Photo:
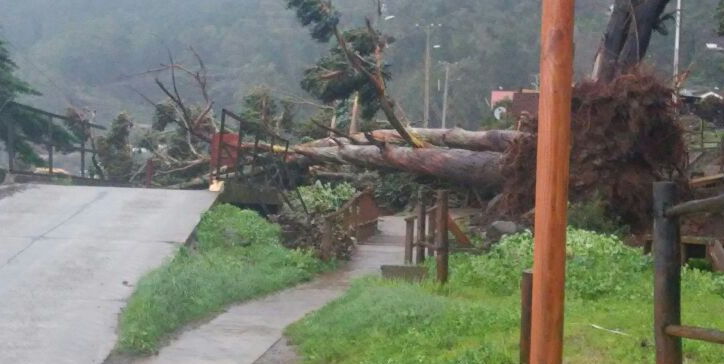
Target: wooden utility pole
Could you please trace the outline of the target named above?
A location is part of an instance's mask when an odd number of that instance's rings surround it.
[[[562,364],[567,212],[569,172],[571,107],[574,45],[573,41],[575,0],[544,0],[542,12],[542,31],[540,69],[540,92],[537,163],[535,231],[531,352],[530,364]]]
[[[425,26],[426,36],[425,56],[424,65],[424,84],[424,106],[423,125],[424,129],[429,127],[430,105],[430,78],[431,56],[431,30],[432,26]]]
[[[441,128],[444,129],[446,128],[447,111],[448,105],[449,77],[450,71],[450,64],[446,62],[445,67],[445,76],[444,87],[443,100],[442,119]]]
[[[677,0],[675,20],[676,23],[675,36],[674,63],[673,61],[675,87],[676,86],[678,88],[678,80],[680,69],[680,44],[681,38],[682,16],[682,0]]]

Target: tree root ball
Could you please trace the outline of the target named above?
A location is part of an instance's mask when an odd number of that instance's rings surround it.
[[[678,125],[672,89],[648,71],[639,70],[631,74],[621,76],[609,83],[583,82],[575,86],[572,107],[572,139],[569,194],[570,203],[584,201],[598,196],[608,203],[609,212],[636,229],[650,226],[652,199],[652,182],[673,179],[682,183],[688,159],[683,129]],[[520,130],[532,134],[517,139],[503,157],[502,168],[506,180],[501,207],[506,215],[518,216],[534,207],[537,139],[537,120],[522,121]]]

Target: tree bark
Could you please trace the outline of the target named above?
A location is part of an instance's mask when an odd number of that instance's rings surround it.
[[[438,177],[483,189],[494,191],[498,190],[502,187],[503,179],[500,169],[501,153],[472,151],[459,149],[419,148],[400,147],[388,145],[381,147],[373,146],[345,145],[341,147],[298,147],[293,151],[306,157],[311,161],[325,163],[349,164],[365,168],[393,170]]]
[[[447,129],[436,129],[414,128],[410,130],[418,136],[426,143],[436,146],[475,151],[485,151],[504,152],[514,141],[525,133],[509,130],[470,131],[459,128]],[[340,138],[334,139],[328,138],[317,140],[304,144],[303,147],[325,147],[336,146],[338,142],[344,144],[371,145],[364,134],[352,134],[349,138]],[[384,143],[399,145],[406,144],[404,140],[397,131],[389,129],[371,131],[372,138]]]
[[[662,14],[670,0],[616,0],[603,40],[595,59],[592,75],[592,79],[604,82],[611,82],[617,75],[625,73],[638,64],[645,56],[654,30],[657,25]]]

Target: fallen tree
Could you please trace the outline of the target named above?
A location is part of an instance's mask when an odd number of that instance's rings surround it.
[[[363,168],[393,170],[433,176],[447,179],[480,189],[491,191],[499,190],[502,186],[503,180],[500,167],[501,153],[493,152],[482,152],[457,149],[429,148],[415,148],[394,146],[386,144],[378,146],[342,145],[335,147],[306,147],[300,146],[292,149],[296,153],[302,155],[314,164],[324,163],[341,164],[348,164]]]
[[[435,146],[476,151],[488,151],[503,152],[518,138],[526,134],[517,131],[507,130],[471,131],[460,128],[446,129],[412,128],[409,130],[419,137],[422,141],[430,146]],[[407,145],[405,140],[396,130],[382,129],[366,133],[359,133],[343,137],[337,141],[327,138],[305,144],[304,146],[317,147],[338,145],[338,142],[359,145],[372,145],[370,139],[380,142],[397,145]]]

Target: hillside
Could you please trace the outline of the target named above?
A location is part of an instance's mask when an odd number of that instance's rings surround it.
[[[129,111],[139,122],[148,122],[152,110],[136,91],[161,100],[151,75],[138,75],[168,60],[167,48],[182,62],[189,61],[188,46],[194,47],[207,62],[210,74],[210,91],[217,107],[236,108],[245,94],[256,85],[266,84],[279,94],[303,95],[299,83],[303,69],[326,51],[327,45],[313,43],[281,0],[207,0],[201,3],[189,0],[161,1],[128,0],[120,2],[85,0],[37,0],[17,1],[3,0],[0,34],[11,42],[10,49],[21,68],[20,74],[45,95],[27,102],[60,111],[70,104],[98,110],[100,122],[106,123],[121,110]],[[450,117],[453,123],[476,129],[489,110],[485,98],[492,89],[529,87],[536,82],[538,63],[539,1],[527,0],[512,2],[500,0],[399,0],[385,4],[385,16],[395,16],[384,23],[383,29],[398,39],[389,53],[393,76],[392,88],[412,119],[420,119],[422,114],[422,69],[425,34],[416,24],[443,24],[432,35],[433,43],[441,45],[434,53],[432,121],[438,123],[442,93],[437,83],[443,76],[443,68],[438,62],[453,62]],[[703,0],[688,3],[682,42],[683,65],[693,65],[692,85],[714,87],[724,82],[720,69],[720,56],[705,50],[705,42],[713,38],[715,0]],[[597,0],[580,0],[577,6],[577,43],[576,66],[577,78],[583,78],[590,70],[594,54],[608,17],[608,6]],[[666,75],[670,73],[673,48],[673,30],[669,36],[655,35],[649,59]],[[340,0],[334,4],[344,12],[343,22],[359,22],[373,11],[372,2]],[[665,24],[672,30],[673,21]]]

